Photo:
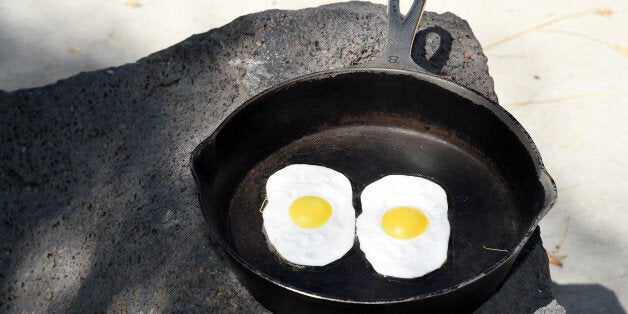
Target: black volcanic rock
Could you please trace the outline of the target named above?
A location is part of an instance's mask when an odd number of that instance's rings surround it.
[[[266,310],[248,294],[229,269],[224,254],[210,235],[202,216],[189,166],[189,155],[195,146],[210,134],[224,117],[251,96],[279,82],[315,71],[344,67],[366,61],[380,54],[385,38],[385,7],[368,3],[352,2],[295,11],[268,11],[241,17],[223,27],[200,34],[131,64],[77,75],[45,87],[0,93],[0,205],[0,312],[84,312],[107,311],[261,312]],[[450,13],[440,15],[426,12],[421,25],[431,33],[414,50],[415,60],[426,69],[473,89],[496,101],[493,85],[481,47],[465,21]],[[531,312],[553,300],[546,257],[537,231],[502,289],[478,311],[483,312]]]

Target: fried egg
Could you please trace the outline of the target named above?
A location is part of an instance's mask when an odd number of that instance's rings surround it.
[[[283,259],[295,264],[309,266],[324,266],[340,258],[348,252],[353,245],[355,237],[355,212],[352,202],[352,189],[350,181],[340,172],[321,166],[302,164],[292,164],[276,172],[269,177],[266,184],[267,203],[263,210],[263,227],[269,242]]]
[[[357,235],[360,247],[368,261],[377,273],[382,275],[403,278],[414,278],[422,276],[442,266],[446,262],[450,230],[447,212],[448,208],[447,197],[445,190],[437,184],[429,180],[419,177],[400,175],[389,175],[368,185],[361,194],[362,213],[357,219]]]

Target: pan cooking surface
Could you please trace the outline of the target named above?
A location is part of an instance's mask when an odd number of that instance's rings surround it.
[[[505,181],[494,165],[460,140],[437,132],[378,125],[354,125],[325,130],[303,137],[276,151],[253,167],[239,184],[229,206],[228,219],[230,234],[226,235],[242,259],[279,283],[321,296],[344,300],[374,302],[405,299],[455,286],[482,273],[502,259],[507,253],[485,248],[511,249],[521,240],[516,236],[515,213],[518,209]],[[447,191],[449,206],[448,214],[451,227],[448,258],[443,267],[425,276],[415,279],[400,279],[381,276],[374,271],[360,250],[357,238],[353,247],[344,257],[324,267],[306,267],[293,265],[279,258],[265,238],[262,225],[262,215],[259,210],[265,196],[266,179],[277,170],[294,163],[314,164],[328,167],[344,173],[352,183],[354,204],[357,216],[361,213],[360,194],[365,186],[386,175],[401,174],[427,177],[438,182]]]

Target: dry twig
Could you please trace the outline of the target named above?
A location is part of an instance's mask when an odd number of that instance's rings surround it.
[[[563,259],[567,257],[567,255],[557,255],[560,251],[561,248],[564,243],[565,240],[569,229],[570,221],[570,217],[568,217],[567,220],[561,239],[558,245],[556,245],[554,251],[550,252],[549,250],[546,250],[548,257],[550,265],[551,264],[561,267],[563,266],[563,262],[562,264]]]
[[[263,210],[266,204],[267,204],[268,199],[269,198],[265,197],[258,211],[261,213],[263,213]]]
[[[508,250],[500,249],[493,248],[487,247],[483,245],[482,246],[483,248],[487,250],[494,251],[504,252],[508,252]]]
[[[138,8],[142,5],[136,0],[129,0],[127,1],[126,1],[125,5],[132,8]]]
[[[521,31],[511,35],[505,37],[487,45],[484,49],[485,51],[499,45],[526,34],[543,28],[563,20],[592,13],[607,16],[612,15],[612,11],[608,9],[593,9],[580,12],[577,12],[561,16],[558,17]]]

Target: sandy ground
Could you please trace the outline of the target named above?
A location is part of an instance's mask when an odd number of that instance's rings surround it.
[[[598,0],[592,1],[440,0],[427,3],[426,10],[441,12],[450,11],[469,21],[485,50],[500,101],[530,132],[559,188],[559,201],[541,224],[545,247],[553,253],[555,265],[562,257],[562,266],[550,265],[559,301],[571,312],[620,312],[628,307],[628,196],[628,164],[626,139],[628,134],[628,100],[625,96],[628,83],[628,0]],[[183,1],[149,0],[126,1],[64,0],[0,0],[0,88],[7,91],[44,85],[80,72],[128,63],[176,43],[190,36],[222,25],[241,15],[268,9],[297,9],[334,2],[318,0],[296,1],[279,0]],[[402,7],[409,7],[409,1],[402,1]]]

